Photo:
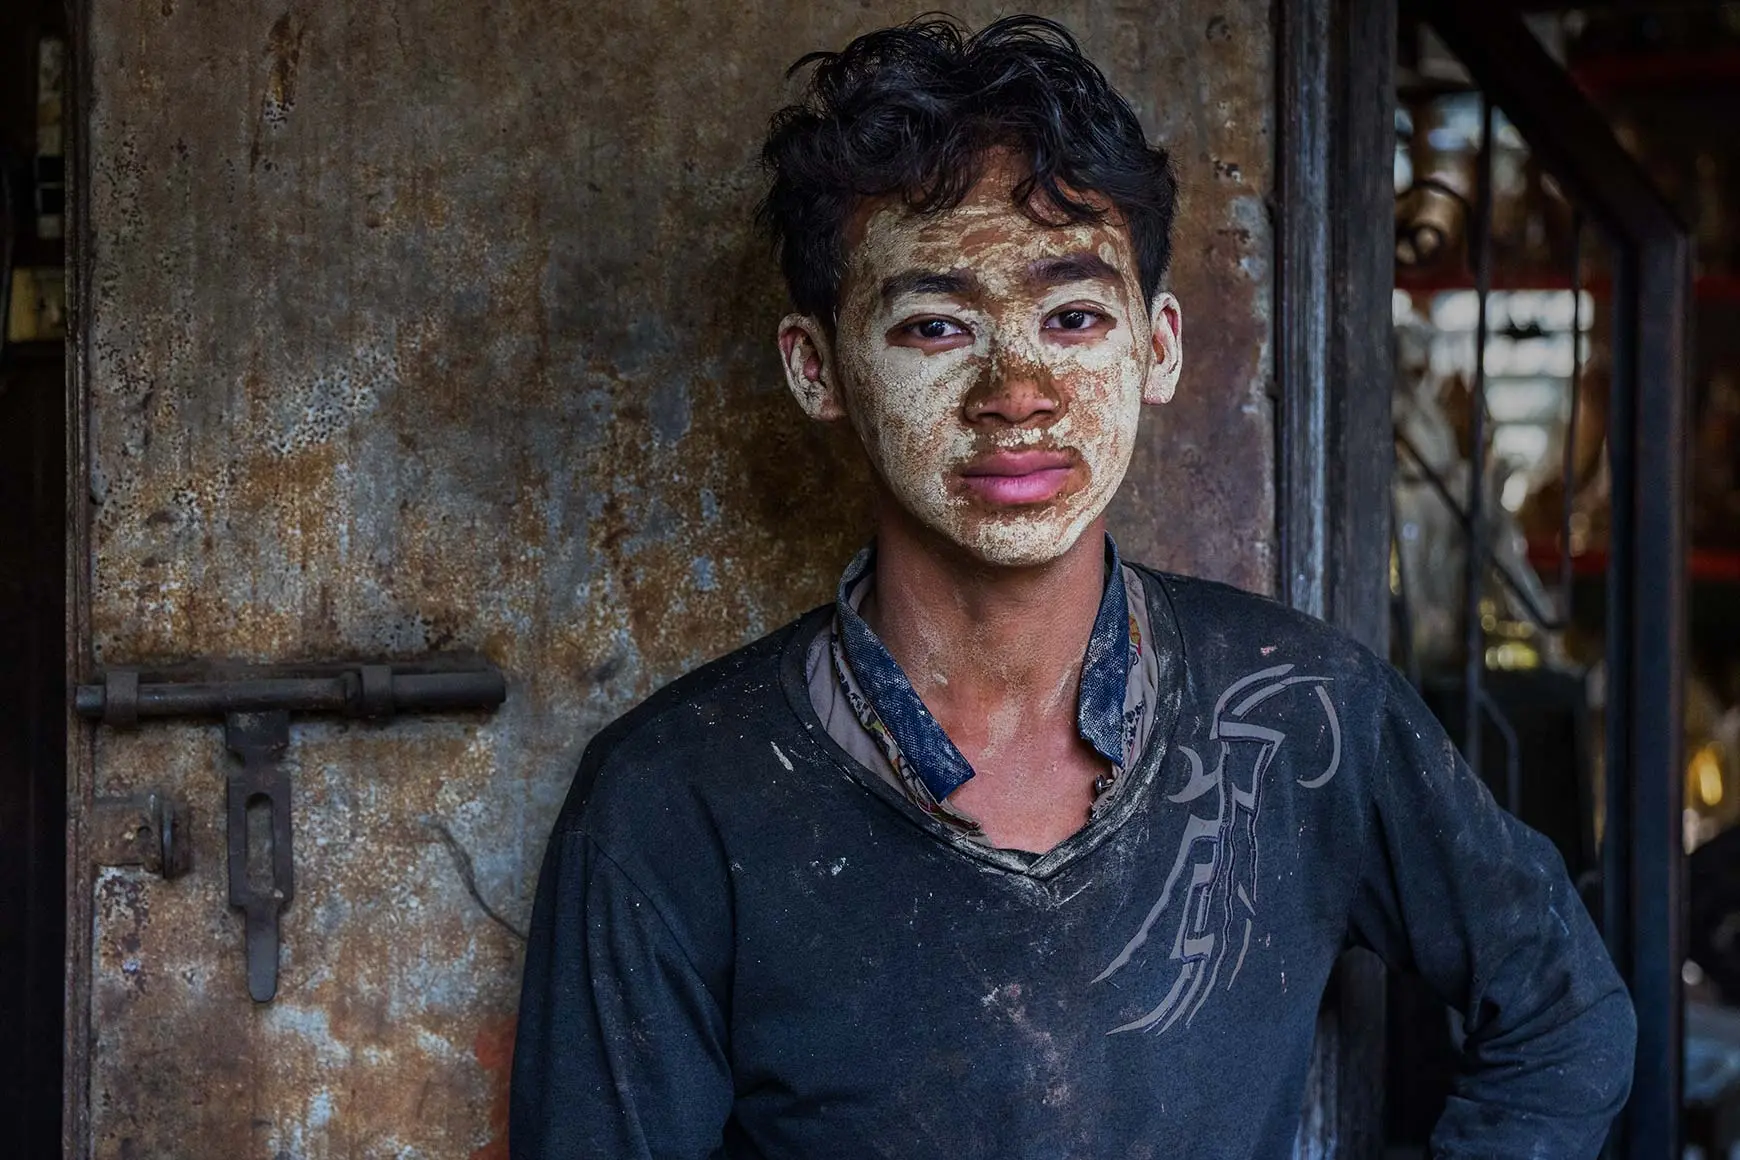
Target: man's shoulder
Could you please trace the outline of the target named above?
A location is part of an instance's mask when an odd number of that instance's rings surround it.
[[[1193,667],[1249,669],[1270,665],[1303,664],[1368,681],[1383,682],[1390,665],[1344,631],[1315,616],[1289,606],[1272,597],[1244,590],[1223,582],[1165,572],[1137,564],[1136,569],[1164,601]]]
[[[594,744],[609,753],[691,746],[697,737],[696,728],[741,719],[743,715],[785,703],[781,668],[792,637],[816,616],[814,611],[746,645],[686,673],[660,688],[601,732]]]
[[[686,796],[701,782],[726,780],[742,767],[743,753],[766,751],[769,735],[801,727],[788,702],[783,669],[790,645],[823,610],[814,611],[751,643],[674,679],[598,732],[586,747],[558,828],[578,826],[586,814],[595,818],[602,812],[637,812],[654,802],[660,811]]]

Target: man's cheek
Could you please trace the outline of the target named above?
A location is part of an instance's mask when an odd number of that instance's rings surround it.
[[[1085,376],[1072,410],[1078,421],[1074,427],[1083,454],[1101,462],[1117,459],[1131,442],[1140,398],[1124,375]]]
[[[926,457],[924,444],[935,425],[914,414],[910,406],[891,405],[891,401],[880,397],[869,405],[858,427],[860,436],[869,452],[893,483],[913,473]]]
[[[884,458],[891,461],[890,468],[901,472],[930,474],[946,466],[951,442],[949,428],[935,416],[906,412],[884,416],[882,445]]]
[[[1109,463],[1125,464],[1133,450],[1141,411],[1140,378],[1120,382],[1108,403],[1105,425],[1106,458]]]

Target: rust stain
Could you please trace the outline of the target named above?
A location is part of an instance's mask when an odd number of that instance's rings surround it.
[[[509,1084],[516,1021],[510,1018],[499,1023],[486,1026],[479,1031],[473,1050],[477,1061],[489,1077],[496,1093],[490,1105],[488,1129],[490,1134],[488,1142],[471,1153],[470,1160],[508,1160]]]
[[[193,872],[170,883],[127,869],[99,876],[93,907],[91,1154],[101,1160],[158,1156],[498,1156],[521,944],[542,845],[581,750],[594,731],[661,683],[820,602],[868,528],[866,470],[849,431],[808,426],[783,391],[771,340],[785,303],[770,257],[749,229],[757,132],[785,94],[779,74],[795,55],[911,13],[832,1],[802,7],[804,42],[791,40],[792,2],[722,9],[702,23],[654,8],[626,10],[607,28],[574,9],[509,0],[396,19],[392,4],[236,12],[211,0],[178,0],[174,23],[156,5],[92,7],[91,307],[81,352],[93,383],[91,624],[97,661],[278,660],[481,650],[510,675],[510,703],[496,716],[296,724],[290,750],[298,896],[286,914],[279,1000],[257,1008],[245,996],[240,921],[225,905],[221,743],[215,723],[97,735],[97,793],[161,786],[188,803]],[[1186,194],[1171,285],[1184,303],[1186,372],[1178,400],[1150,417],[1113,521],[1127,556],[1267,588],[1273,565],[1269,361],[1270,4],[1079,2],[1041,6],[1075,27],[1175,155]],[[961,15],[982,22],[995,6],[972,0]]]
[[[270,62],[249,152],[249,170],[253,170],[260,161],[262,133],[267,129],[281,128],[295,106],[297,74],[307,27],[306,19],[299,17],[291,10],[286,10],[272,25],[263,54]]]

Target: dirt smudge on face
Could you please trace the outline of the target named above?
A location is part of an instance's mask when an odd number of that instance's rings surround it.
[[[988,159],[980,181],[954,210],[921,214],[896,201],[872,210],[851,253],[841,299],[837,362],[848,411],[877,473],[894,500],[925,525],[989,563],[1031,565],[1055,559],[1101,514],[1122,479],[1133,445],[1143,387],[1153,361],[1149,321],[1137,281],[1135,255],[1126,229],[1094,223],[1049,226],[1035,221],[1010,199],[1010,190],[1025,176],[1018,159],[999,152]],[[960,474],[987,445],[1012,449],[1037,442],[1069,450],[1073,460],[1067,484],[1048,499],[1013,507],[993,507],[975,499]],[[1077,279],[1055,287],[1032,282],[1031,271],[1038,263],[1109,250],[1121,281]],[[967,285],[960,293],[914,290],[887,299],[883,288],[911,271],[946,272]],[[1052,316],[1071,306],[1108,324],[1108,333],[1091,341],[1052,327]],[[920,349],[903,336],[927,317],[962,336],[947,348]]]

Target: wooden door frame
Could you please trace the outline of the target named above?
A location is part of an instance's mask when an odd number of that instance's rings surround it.
[[[77,683],[92,679],[95,670],[91,624],[91,477],[89,451],[89,352],[83,337],[89,316],[90,274],[90,174],[87,121],[91,105],[90,0],[68,0],[68,47],[71,66],[63,122],[67,136],[66,177],[66,305],[69,342],[66,377],[66,490],[65,639],[67,773],[65,1004],[62,1099],[62,1155],[65,1160],[80,1160],[90,1154],[89,1075],[91,1032],[90,1006],[94,868],[89,827],[94,796],[94,729],[75,715],[70,691]]]
[[[1389,624],[1390,475],[1393,464],[1391,302],[1394,283],[1393,200],[1395,0],[1289,0],[1277,6],[1277,248],[1276,307],[1278,593],[1292,606],[1327,620],[1379,654],[1387,655]],[[1342,957],[1326,991],[1296,1155],[1374,1159],[1383,1148],[1384,969],[1376,957],[1358,950]]]

